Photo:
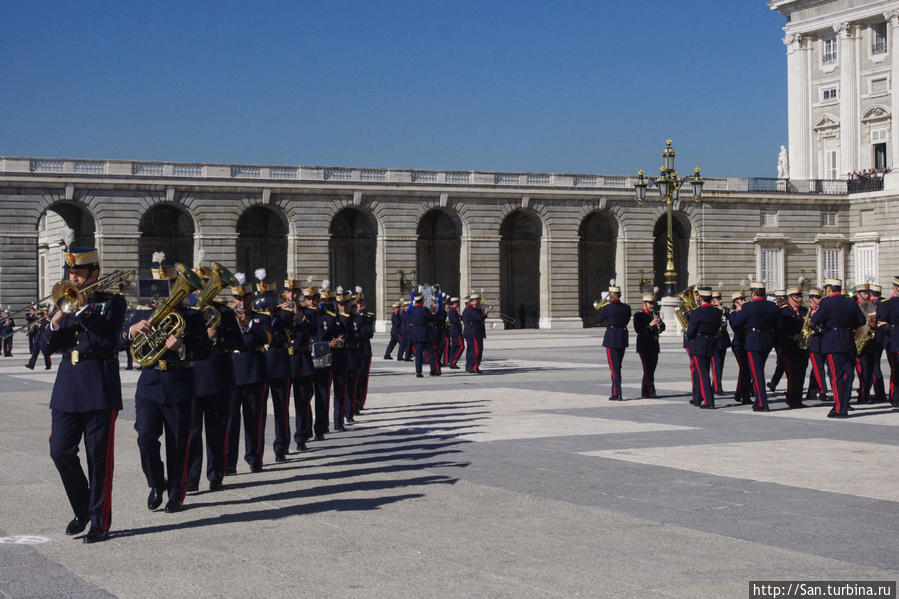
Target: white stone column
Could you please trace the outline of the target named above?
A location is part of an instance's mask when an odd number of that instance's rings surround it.
[[[552,316],[553,301],[552,294],[552,239],[544,234],[540,240],[540,249],[539,266],[540,270],[539,281],[539,289],[540,299],[539,306],[540,314],[538,324],[539,329],[548,329],[552,328],[553,317]]]
[[[891,151],[890,160],[887,166],[891,169],[899,168],[899,91],[896,86],[899,85],[899,52],[897,46],[899,42],[899,9],[884,14],[889,26],[890,33],[888,37],[889,50],[891,57],[891,75],[890,79],[891,109],[891,132],[890,141]]]
[[[810,158],[809,133],[811,128],[809,104],[808,58],[809,52],[802,37],[797,34],[790,34],[783,40],[787,47],[788,83],[788,136],[790,177],[794,179],[808,179],[815,178],[810,171],[812,162]]]
[[[834,27],[839,40],[840,80],[839,96],[840,100],[840,168],[839,177],[845,176],[848,172],[859,169],[859,160],[858,151],[859,137],[858,132],[859,124],[857,88],[858,74],[856,68],[856,45],[855,26],[848,23],[842,23]]]

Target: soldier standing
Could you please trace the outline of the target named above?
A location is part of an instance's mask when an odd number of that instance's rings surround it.
[[[884,401],[883,382],[878,388],[875,382],[875,365],[879,364],[882,349],[877,340],[875,332],[874,338],[867,342],[861,352],[856,359],[856,368],[859,379],[858,396],[857,404],[873,403],[870,393],[873,387],[877,401]],[[856,300],[859,308],[865,316],[875,320],[876,304],[873,299],[869,283],[863,283],[856,286]],[[876,325],[875,321],[872,326]]]
[[[892,294],[890,298],[881,302],[877,315],[877,319],[880,326],[885,331],[884,340],[884,348],[887,353],[891,374],[889,389],[889,401],[895,407],[899,407],[899,329],[899,290],[899,277],[894,277],[892,284]]]
[[[447,311],[447,335],[449,343],[448,355],[446,361],[449,368],[456,369],[460,368],[457,364],[459,358],[465,346],[462,333],[462,324],[459,312],[459,297],[451,297],[449,309]]]
[[[733,328],[742,327],[746,331],[745,348],[756,398],[756,403],[753,407],[753,411],[769,411],[765,382],[765,364],[774,344],[774,335],[777,327],[778,317],[778,308],[774,303],[766,301],[766,291],[764,282],[754,281],[750,283],[751,301],[744,303],[739,311],[735,313],[731,321]]]
[[[606,327],[602,345],[606,348],[607,357],[611,378],[611,388],[610,401],[623,401],[621,382],[621,365],[625,350],[628,345],[628,336],[627,325],[630,321],[631,315],[630,307],[620,301],[621,288],[613,282],[608,289],[608,297],[609,301],[599,312],[597,319],[597,325]]]
[[[357,372],[357,383],[355,387],[356,394],[354,409],[354,414],[358,415],[364,408],[367,397],[367,392],[370,373],[370,368],[373,354],[371,343],[375,328],[375,314],[366,311],[365,299],[361,287],[357,286],[354,298],[356,309],[354,319],[359,333],[360,355],[360,366]]]
[[[400,341],[400,330],[401,322],[400,311],[401,303],[394,303],[392,306],[391,322],[390,337],[389,342],[385,351],[384,359],[389,360],[393,359],[391,353]]]
[[[732,308],[727,318],[733,331],[731,350],[738,364],[738,377],[734,400],[741,404],[751,404],[752,385],[751,374],[745,348],[745,326],[734,326],[734,318],[737,312],[741,310],[746,298],[744,292],[740,290],[732,294]]]
[[[656,309],[656,302],[654,294],[643,294],[642,299],[642,309],[634,314],[633,321],[636,334],[636,350],[641,359],[643,370],[643,377],[641,385],[641,398],[657,398],[654,377],[660,351],[659,336],[665,329],[665,325]]]
[[[722,291],[720,289],[712,291],[711,305],[716,308],[721,312],[721,322],[719,330],[715,338],[715,350],[712,356],[711,365],[712,385],[713,393],[722,394],[724,393],[722,385],[723,368],[727,350],[731,345],[731,340],[727,330],[728,321],[727,318],[727,311],[723,305],[722,300]]]
[[[780,341],[780,354],[787,378],[787,389],[785,400],[790,409],[807,407],[802,402],[803,385],[808,364],[808,352],[799,347],[798,340],[802,330],[808,309],[802,305],[802,287],[797,286],[786,289],[787,303],[778,310],[778,334]]]
[[[295,414],[295,426],[294,439],[297,450],[303,451],[307,449],[306,442],[313,437],[313,423],[312,400],[314,396],[313,377],[315,372],[311,355],[311,344],[315,334],[314,311],[308,311],[316,292],[312,286],[300,290],[293,284],[290,289],[290,298],[294,303],[294,320],[289,351],[291,364],[291,376],[293,387]]]
[[[721,312],[719,308],[711,305],[712,291],[711,287],[704,286],[698,288],[701,304],[695,309],[690,314],[686,336],[690,344],[690,353],[693,364],[694,382],[692,404],[704,409],[715,409],[714,394],[711,386],[710,369],[712,357],[716,349],[716,338],[720,330],[721,322]]]
[[[816,399],[820,401],[827,401],[827,387],[825,375],[825,361],[821,349],[821,343],[823,331],[819,326],[811,325],[812,333],[808,340],[808,359],[811,369],[806,397],[807,400]],[[819,305],[821,298],[821,292],[818,288],[809,289],[809,312],[813,314]]]
[[[439,363],[436,353],[434,334],[434,328],[430,325],[439,319],[442,314],[445,318],[442,302],[442,294],[438,294],[438,314],[434,314],[423,305],[423,296],[419,293],[412,296],[413,302],[408,311],[408,319],[410,330],[415,346],[415,363],[416,377],[423,378],[422,367],[423,360],[428,360],[430,368],[430,376],[440,376],[441,372]]]
[[[484,309],[480,306],[480,295],[476,293],[470,296],[468,305],[463,312],[462,316],[463,330],[463,336],[466,342],[466,372],[479,374],[483,373],[480,367],[484,349],[484,341],[486,334],[485,321],[490,308]]]
[[[2,311],[2,318],[0,318],[0,338],[2,338],[2,352],[4,357],[12,357],[12,351],[15,323],[14,319],[11,317],[9,308]]]
[[[873,378],[874,402],[883,402],[888,400],[884,384],[884,378],[881,366],[882,354],[886,346],[884,341],[888,335],[886,328],[881,325],[881,320],[876,317],[877,310],[882,302],[881,295],[882,289],[880,285],[870,284],[871,300],[875,307],[875,318],[874,337],[870,343],[873,347]]]

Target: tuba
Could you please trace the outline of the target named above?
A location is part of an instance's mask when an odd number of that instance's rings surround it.
[[[698,307],[696,304],[693,294],[693,285],[678,294],[678,297],[684,302],[682,306],[675,307],[675,316],[683,330],[686,331],[688,327],[689,314]]]
[[[216,262],[210,262],[210,268],[212,273],[208,282],[199,297],[195,309],[202,310],[205,322],[207,328],[217,327],[221,320],[221,315],[218,309],[214,306],[211,303],[224,287],[232,287],[238,284],[237,280],[229,270]]]
[[[177,275],[169,296],[153,313],[150,318],[151,329],[148,333],[135,336],[130,345],[130,350],[134,360],[143,367],[151,366],[156,363],[167,350],[165,343],[170,334],[180,338],[183,334],[186,324],[184,318],[175,311],[184,299],[194,291],[204,289],[205,285],[200,277],[182,264],[176,264]]]

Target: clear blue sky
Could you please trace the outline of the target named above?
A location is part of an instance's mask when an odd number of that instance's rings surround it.
[[[657,170],[665,137],[673,138],[680,172],[700,165],[707,176],[775,176],[778,147],[787,143],[784,18],[760,0],[663,0],[541,2],[407,1],[123,2],[6,0],[0,20],[0,155],[373,167],[623,174]]]

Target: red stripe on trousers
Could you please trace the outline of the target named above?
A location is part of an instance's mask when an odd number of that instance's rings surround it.
[[[832,354],[828,354],[827,357],[830,368],[831,374],[831,385],[834,398],[835,406],[835,411],[839,413],[840,411],[840,400],[839,396],[837,380],[837,374],[835,370]]]
[[[819,389],[819,393],[823,394],[825,389],[818,366],[817,361],[817,356],[815,352],[810,352],[813,370],[817,384]]]
[[[696,376],[698,383],[699,381],[701,395],[703,399],[703,404],[708,406],[708,402],[706,392],[705,392],[701,370],[699,368],[698,358],[694,356],[693,360],[695,361]]]
[[[286,381],[285,398],[284,437],[285,439],[289,439],[290,435],[289,415],[290,413],[289,409],[290,403],[290,393],[292,381],[289,377]]]
[[[457,362],[462,352],[464,347],[464,343],[461,335],[457,337],[459,343],[458,350],[452,360],[452,365],[456,365]]]
[[[621,394],[616,390],[616,384],[615,373],[611,358],[610,348],[607,347],[607,357],[609,365],[611,378],[612,378],[612,388],[613,396],[617,396]]]
[[[477,339],[471,339],[474,343],[475,347],[475,363],[473,367],[473,370],[479,370],[480,351],[478,346]]]
[[[756,371],[753,358],[751,352],[747,351],[746,354],[749,360],[750,364],[750,368],[751,376],[755,390],[756,394],[756,401],[761,408],[761,396],[756,375]]]

